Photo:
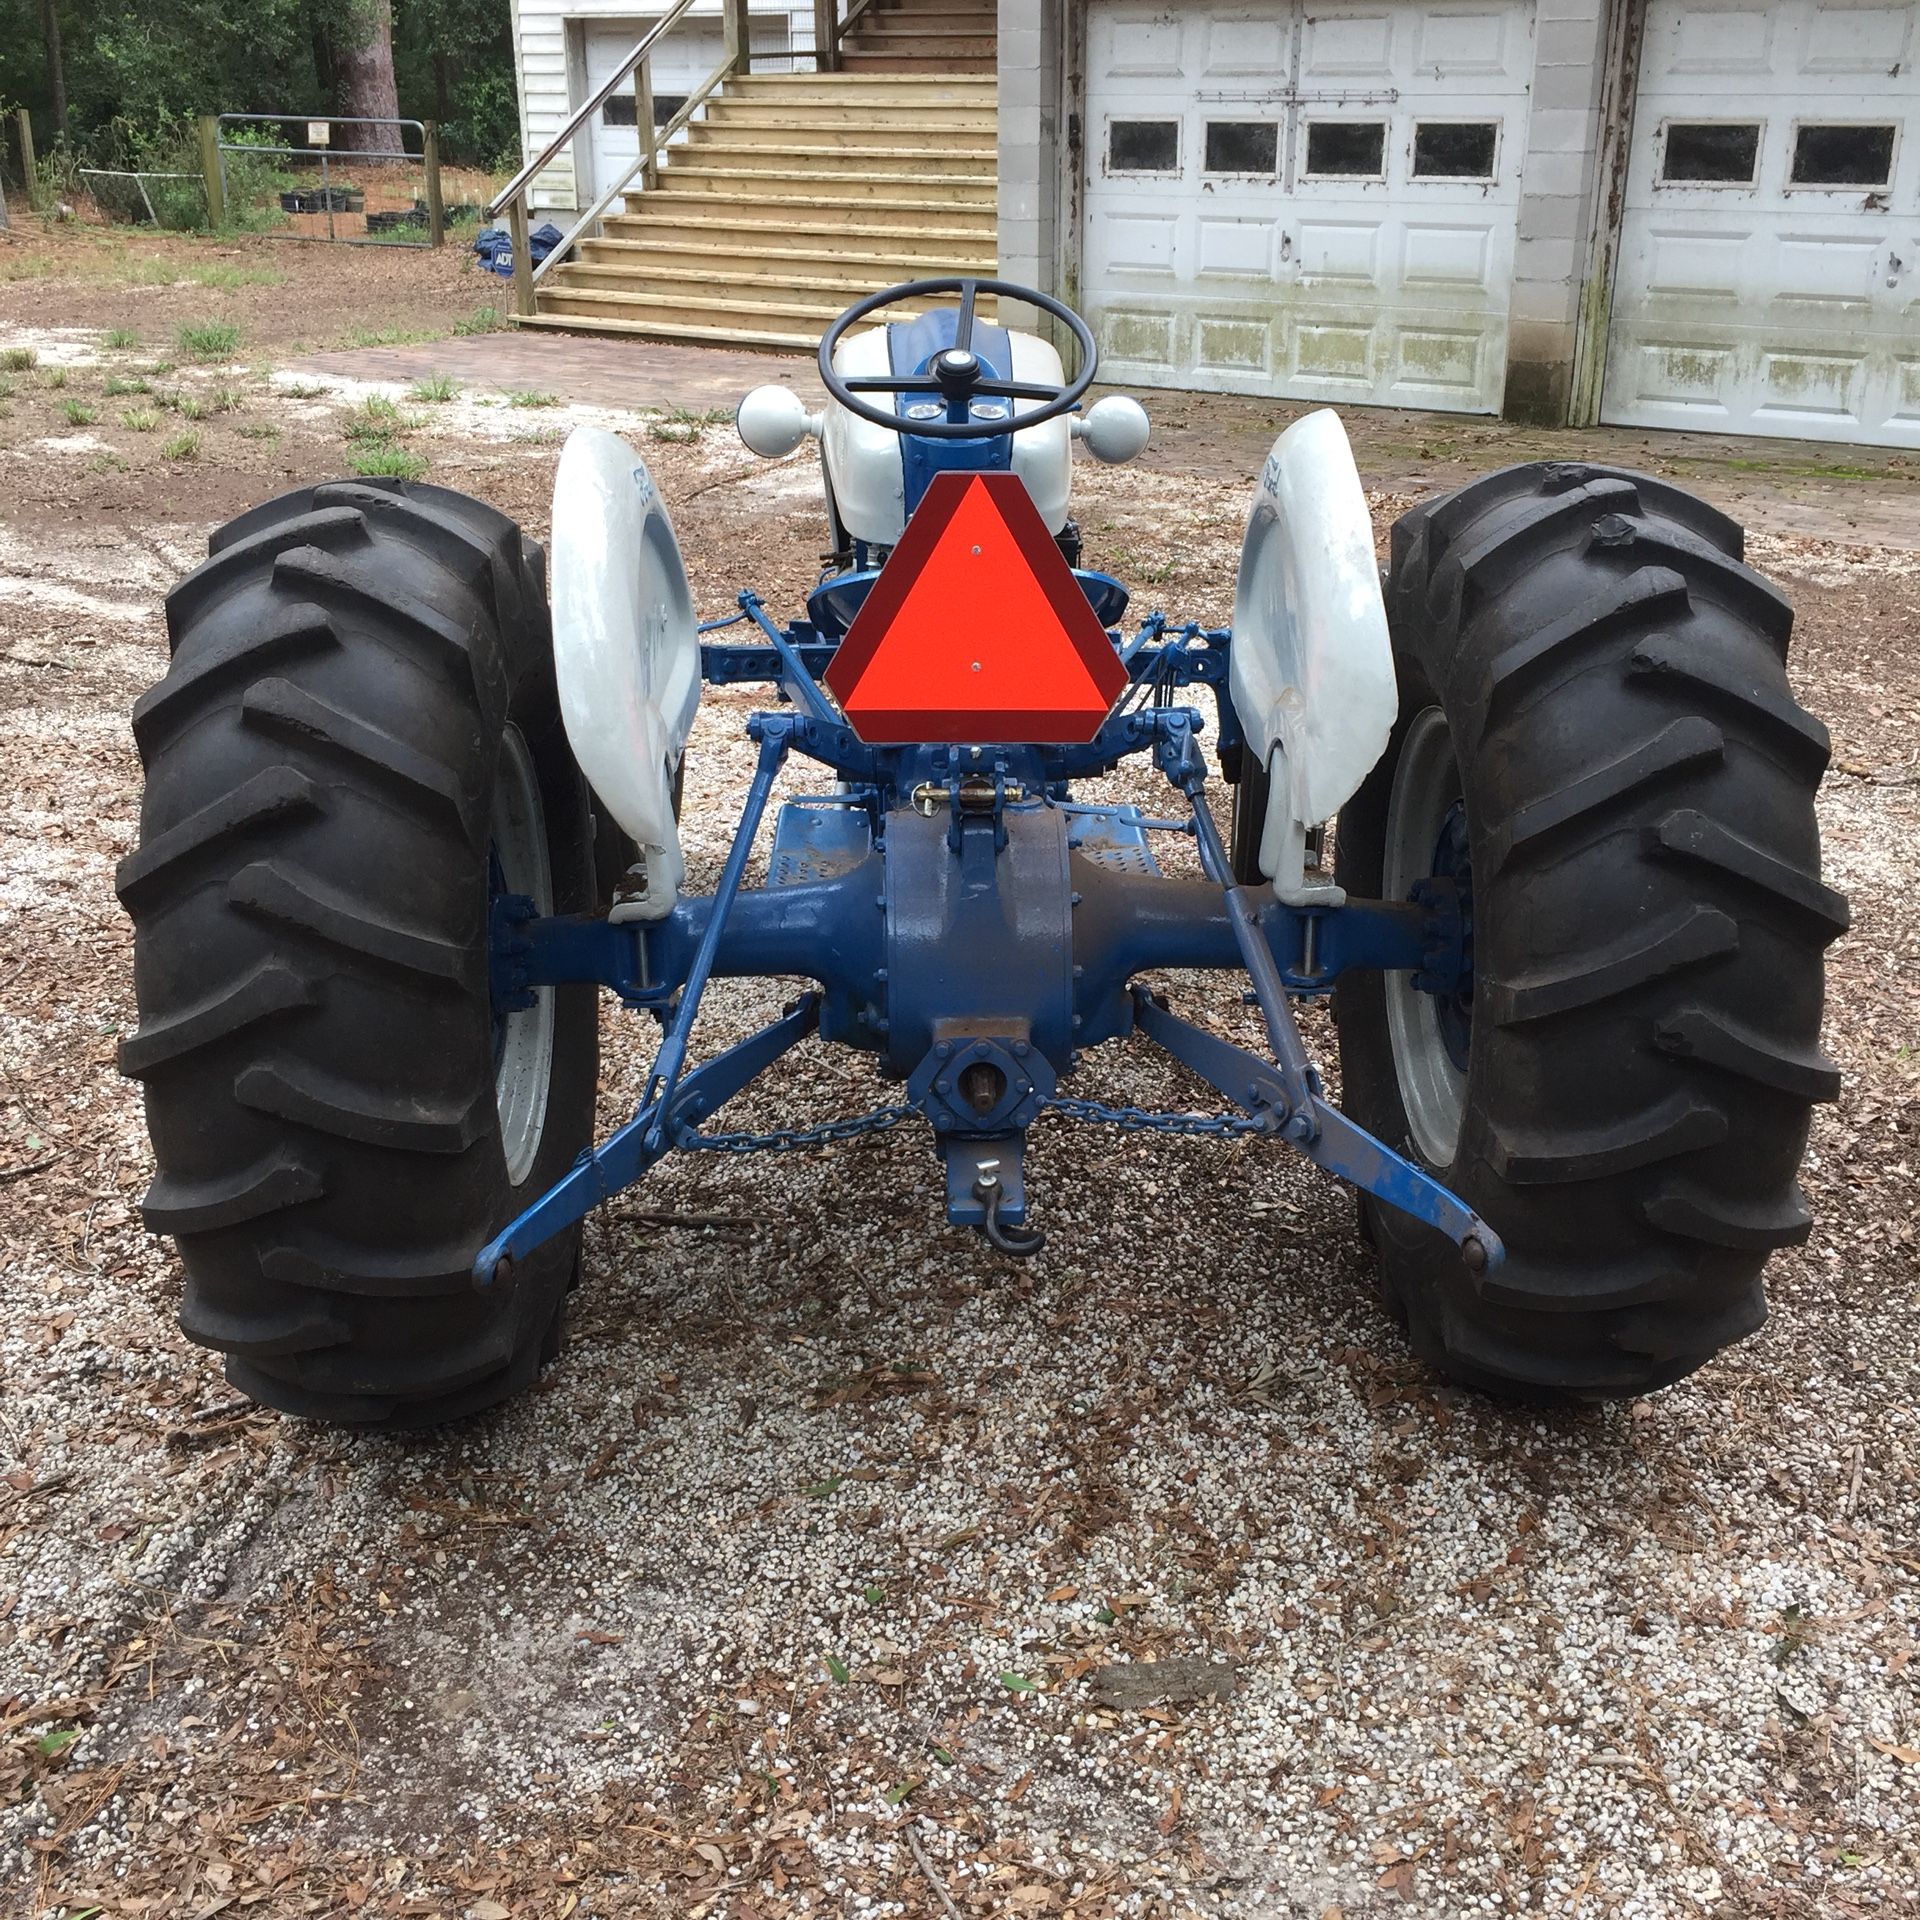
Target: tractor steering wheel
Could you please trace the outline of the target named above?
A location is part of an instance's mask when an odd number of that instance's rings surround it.
[[[925,279],[891,286],[847,308],[829,327],[818,348],[818,365],[822,382],[833,399],[859,418],[904,435],[958,441],[997,438],[1073,411],[1093,382],[1098,363],[1098,347],[1087,324],[1063,303],[1034,289],[1000,280],[959,277]],[[843,378],[833,365],[834,351],[849,329],[873,312],[903,301],[941,294],[959,294],[960,306],[953,345],[935,355],[924,373]],[[1078,347],[1078,371],[1070,383],[1061,387],[994,378],[972,349],[977,296],[982,292],[1030,304],[1064,323]],[[948,418],[914,421],[856,397],[866,393],[924,393],[946,402]],[[989,398],[1045,402],[1027,413],[979,420],[968,417],[972,399]]]

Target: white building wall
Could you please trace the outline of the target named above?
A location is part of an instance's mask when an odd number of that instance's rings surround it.
[[[587,94],[584,55],[585,30],[615,22],[633,26],[636,41],[661,14],[626,0],[512,0],[512,27],[517,58],[523,160],[533,159],[561,130]],[[536,211],[575,211],[584,203],[580,189],[587,163],[576,168],[571,151],[563,152],[534,183],[530,203]],[[796,56],[812,52],[812,6],[754,6],[753,22],[784,22],[787,46]],[[711,35],[722,17],[722,0],[697,0],[686,21]],[[806,70],[812,61],[800,57],[794,64]]]

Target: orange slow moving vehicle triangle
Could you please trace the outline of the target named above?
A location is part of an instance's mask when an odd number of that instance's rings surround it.
[[[971,743],[1064,744],[1090,741],[1128,681],[1127,672],[1019,478],[1011,473],[948,473],[936,475],[823,676],[856,735],[867,744]]]

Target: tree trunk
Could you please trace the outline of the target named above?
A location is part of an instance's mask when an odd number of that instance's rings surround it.
[[[54,0],[42,0],[41,8],[45,54],[51,100],[51,109],[56,140],[64,140],[68,134],[68,103],[61,33]]]
[[[398,118],[397,91],[393,64],[391,0],[356,0],[346,11],[333,46],[336,110],[345,117],[390,121]],[[339,150],[398,149],[400,129],[394,126],[340,127],[334,146]]]

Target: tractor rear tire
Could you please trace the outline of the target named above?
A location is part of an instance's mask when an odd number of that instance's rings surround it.
[[[1462,1383],[1534,1402],[1636,1395],[1680,1379],[1765,1320],[1762,1269],[1771,1250],[1804,1241],[1811,1222],[1796,1181],[1814,1102],[1835,1097],[1839,1074],[1819,1050],[1825,947],[1848,925],[1845,900],[1821,883],[1814,796],[1830,753],[1827,730],[1794,702],[1784,670],[1792,612],[1775,588],[1742,564],[1742,530],[1714,509],[1660,481],[1581,463],[1511,467],[1412,510],[1394,527],[1388,597],[1402,707],[1387,753],[1337,821],[1337,879],[1356,897],[1404,896],[1408,880],[1468,866],[1472,991],[1450,1007],[1400,975],[1349,975],[1335,993],[1345,1106],[1360,1123],[1427,1165],[1504,1237],[1505,1264],[1475,1275],[1448,1240],[1373,1201],[1363,1208],[1385,1295],[1423,1358]]]
[[[539,551],[493,508],[438,487],[378,482],[323,485],[273,500],[212,536],[209,560],[169,596],[170,672],[136,704],[133,727],[147,774],[139,845],[117,875],[134,926],[139,1031],[122,1046],[121,1069],[142,1081],[158,1175],[143,1202],[149,1228],[175,1237],[186,1276],[180,1323],[190,1338],[225,1353],[231,1383],[267,1406],[318,1420],[365,1427],[431,1427],[524,1389],[558,1347],[561,1301],[577,1269],[578,1229],[552,1240],[485,1295],[470,1280],[479,1246],[564,1172],[590,1137],[597,1075],[597,1011],[592,987],[547,988],[536,1008],[495,1019],[489,979],[489,903],[496,892],[534,893],[551,912],[588,911],[596,894],[589,798],[561,728]]]

